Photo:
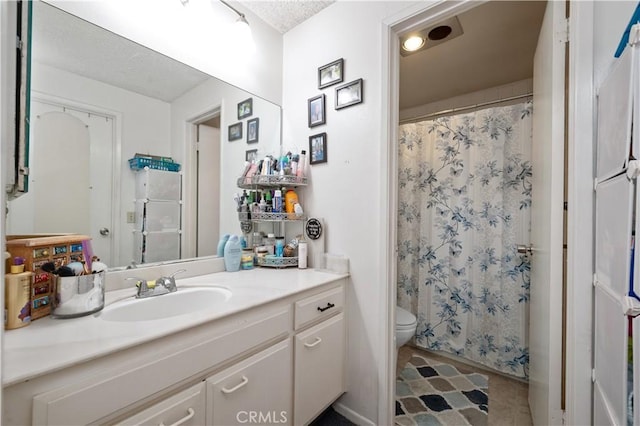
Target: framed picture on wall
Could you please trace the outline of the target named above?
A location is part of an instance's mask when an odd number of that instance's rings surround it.
[[[228,126],[228,140],[230,141],[234,141],[240,139],[242,139],[243,135],[242,122],[239,122],[232,125]]]
[[[259,139],[259,118],[253,118],[255,119],[248,120],[247,123],[247,143],[257,143]]]
[[[327,133],[320,133],[309,137],[310,164],[316,164],[320,163],[327,162]]]
[[[343,81],[344,69],[344,62],[343,57],[339,59],[323,66],[318,69],[318,88],[321,89],[325,88]]]
[[[253,150],[247,150],[245,154],[245,160],[251,163],[256,162],[257,162],[257,157],[258,153],[256,152],[259,150],[255,149],[251,149]]]
[[[308,127],[312,128],[319,125],[325,124],[326,121],[325,116],[325,95],[323,94],[318,96],[308,99]]]
[[[363,101],[363,79],[359,79],[342,85],[336,88],[335,105],[336,110],[357,104],[362,103]]]
[[[252,102],[252,98],[250,98],[238,103],[238,112],[237,110],[238,119],[240,120],[247,117],[251,116],[253,113]]]

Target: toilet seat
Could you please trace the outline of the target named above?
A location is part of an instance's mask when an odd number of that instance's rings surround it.
[[[417,321],[416,317],[408,311],[400,307],[396,306],[396,321],[395,325],[396,329],[408,329],[415,328]]]

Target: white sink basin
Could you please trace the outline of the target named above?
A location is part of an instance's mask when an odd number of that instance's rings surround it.
[[[123,322],[157,320],[181,315],[185,315],[204,310],[213,309],[229,300],[232,294],[230,290],[222,287],[208,287],[206,288],[180,288],[175,292],[141,299],[131,298],[106,306],[97,316],[101,319],[106,321]]]

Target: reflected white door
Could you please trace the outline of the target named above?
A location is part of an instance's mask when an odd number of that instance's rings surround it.
[[[220,129],[201,124],[198,126],[198,179],[197,234],[197,256],[207,256],[216,254],[219,237],[220,207]]]
[[[565,1],[549,1],[547,6],[534,59],[534,101],[532,158],[533,178],[531,240],[534,251],[532,259],[530,321],[530,359],[529,402],[534,423],[547,425],[562,424],[561,399],[562,355],[562,314],[563,212],[564,151],[564,91],[565,43],[558,39],[564,24]]]
[[[113,119],[42,102],[32,98],[31,109],[30,161],[30,191],[9,204],[8,234],[53,233],[77,233],[91,236],[93,250],[108,266],[112,264],[112,194]],[[110,231],[106,236],[99,233],[104,227]]]

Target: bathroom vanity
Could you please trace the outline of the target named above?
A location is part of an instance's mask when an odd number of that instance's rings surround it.
[[[259,424],[302,425],[308,423],[345,391],[345,287],[349,275],[311,270],[274,270],[261,268],[233,273],[221,272],[177,280],[178,292],[151,298],[158,300],[182,292],[179,307],[172,306],[168,314],[159,318],[145,317],[148,307],[139,310],[141,316],[136,317],[136,310],[116,309],[124,303],[136,306],[131,300],[135,290],[131,288],[107,292],[107,305],[104,310],[91,316],[67,320],[42,319],[22,329],[7,331],[4,342],[3,425],[154,424],[208,425]],[[203,305],[199,302],[187,303],[190,292],[200,299],[208,293],[221,294]]]

